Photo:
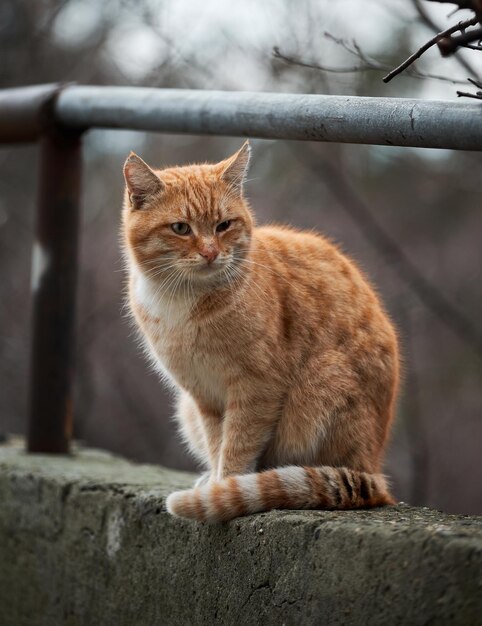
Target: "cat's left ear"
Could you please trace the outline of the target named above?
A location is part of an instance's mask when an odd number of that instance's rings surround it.
[[[130,202],[133,209],[138,209],[142,208],[148,199],[157,194],[163,191],[164,186],[161,180],[151,168],[135,153],[131,152],[124,165],[124,175]]]
[[[248,140],[243,145],[240,150],[231,157],[222,162],[223,169],[222,171],[221,178],[231,186],[240,190],[242,190],[248,172],[251,153],[251,147]]]

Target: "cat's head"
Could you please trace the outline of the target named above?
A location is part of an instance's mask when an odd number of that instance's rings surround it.
[[[125,240],[129,256],[146,275],[155,276],[168,281],[171,274],[173,284],[182,277],[194,284],[203,285],[228,281],[236,276],[237,267],[249,250],[253,225],[253,219],[243,195],[243,187],[250,159],[250,147],[247,141],[239,151],[229,158],[217,164],[206,164],[177,167],[154,171],[139,157],[133,153],[127,158],[124,167],[126,186],[123,217]]]

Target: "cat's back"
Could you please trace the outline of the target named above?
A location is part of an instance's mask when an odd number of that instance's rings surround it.
[[[307,266],[317,262],[328,263],[334,263],[334,269],[341,268],[343,264],[349,261],[337,245],[325,236],[317,232],[301,230],[285,225],[267,225],[256,228],[254,232],[254,248],[261,250],[275,258],[284,259],[287,263],[300,264]]]
[[[293,315],[302,320],[305,326],[319,326],[336,328],[337,332],[351,335],[356,328],[370,326],[370,335],[382,333],[391,344],[394,340],[394,333],[392,325],[374,288],[355,262],[342,252],[338,246],[322,235],[311,231],[301,231],[290,227],[270,225],[256,228],[254,234],[253,256],[259,272],[264,275],[265,280],[275,282],[278,299],[287,308],[291,309]]]
[[[328,289],[336,289],[340,294],[347,289],[351,292],[355,290],[354,285],[361,291],[371,290],[367,280],[354,262],[342,252],[340,248],[326,237],[313,231],[305,231],[282,225],[269,225],[256,228],[254,234],[253,255],[265,261],[267,267],[271,265],[274,269],[283,270],[300,284],[323,286]]]

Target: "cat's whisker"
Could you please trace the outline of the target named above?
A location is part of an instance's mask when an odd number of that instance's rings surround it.
[[[147,275],[147,276],[150,280],[155,282],[157,279],[157,281],[162,280],[173,271],[175,272],[179,271],[179,267],[178,269],[177,266],[172,266]]]
[[[152,269],[146,272],[146,271],[143,272],[144,276],[145,276],[150,279],[155,279],[160,277],[164,275],[171,270],[176,268],[176,265],[172,265],[162,268]]]
[[[240,309],[239,305],[242,296],[242,292],[240,288],[242,286],[244,277],[241,272],[238,274],[234,268],[228,268],[227,273],[228,281],[233,285],[234,301],[235,305],[238,310]]]
[[[258,266],[275,275],[278,276],[288,284],[292,286],[294,289],[298,289],[298,286],[294,284],[290,281],[284,275],[270,267],[264,264],[259,263],[254,261],[250,259],[245,259],[241,262],[245,263],[250,264],[254,266]]]
[[[178,278],[173,287],[171,291],[171,295],[167,305],[168,315],[168,325],[171,326],[171,313],[173,313],[174,305],[174,297],[176,296],[177,292],[183,281],[183,277],[181,273],[179,273]]]
[[[250,280],[250,286],[254,287],[263,299],[266,298],[266,293],[256,281],[252,280]],[[241,282],[245,277],[242,271],[239,267],[230,267],[238,281]],[[237,295],[241,296],[241,294]]]
[[[176,271],[172,271],[166,278],[162,283],[158,286],[153,295],[153,301],[159,301],[161,297],[167,294],[170,286],[173,283],[176,276]]]
[[[169,260],[171,261],[160,263],[154,263],[148,266],[143,270],[146,272],[157,271],[155,270],[169,269],[169,268],[177,265],[179,261],[173,260]]]

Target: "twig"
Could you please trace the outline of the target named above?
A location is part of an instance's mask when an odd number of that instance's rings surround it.
[[[440,4],[446,3],[449,4],[455,4],[459,6],[456,10],[468,9],[477,12],[482,12],[482,3],[478,0],[427,0],[425,1],[437,2]]]
[[[473,79],[471,78],[466,79],[472,84],[480,89],[482,89],[482,81]]]
[[[293,56],[288,56],[281,52],[278,46],[273,46],[273,57],[283,61],[288,64],[332,73],[351,73],[373,69],[384,69],[378,67],[374,68],[370,65],[362,65],[343,67],[327,66],[312,62],[304,61]]]
[[[420,17],[422,22],[431,30],[435,33],[437,33],[441,30],[439,26],[435,23],[422,5],[421,0],[412,0],[414,6],[418,13]],[[478,78],[479,74],[469,62],[462,55],[455,53],[455,58],[460,65],[472,76]],[[471,44],[467,44],[466,48],[472,45]]]
[[[477,91],[474,95],[474,93],[467,92],[457,91],[457,95],[460,97],[466,97],[478,99],[482,100],[482,86],[482,82],[474,80],[475,79],[468,78],[467,80],[475,86],[481,89],[481,91]]]
[[[437,34],[414,53],[401,64],[390,72],[383,78],[383,82],[388,83],[396,76],[402,72],[425,53],[428,49],[435,45],[442,39],[458,31],[478,23],[478,18],[476,17],[461,22]]]
[[[442,38],[437,44],[442,56],[446,57],[452,55],[460,47],[464,47],[474,41],[482,39],[482,29],[480,27],[476,29],[465,33],[465,32],[458,36],[450,37],[450,36]]]
[[[359,52],[349,48],[347,42],[325,33],[325,35],[341,46],[347,51],[361,59],[364,62],[355,66],[340,66],[342,67],[327,66],[310,61],[306,61],[295,56],[286,54],[280,51],[278,46],[273,47],[273,57],[282,61],[287,64],[332,73],[354,73],[368,71],[385,71],[389,70],[391,66],[385,65],[375,60],[370,58],[363,53],[355,41],[353,44]],[[420,79],[432,79],[455,84],[465,84],[465,80],[457,79],[434,74],[421,72],[412,67],[406,72],[410,77]]]
[[[458,97],[465,97],[477,99],[482,100],[482,92],[479,92],[475,94],[468,92],[456,91]]]
[[[369,68],[380,69],[384,69],[384,67],[381,63],[374,59],[369,57],[361,48],[355,39],[350,42],[344,39],[335,36],[327,31],[324,32],[324,37],[328,39],[336,44],[340,46],[349,53],[359,59],[363,61]]]

